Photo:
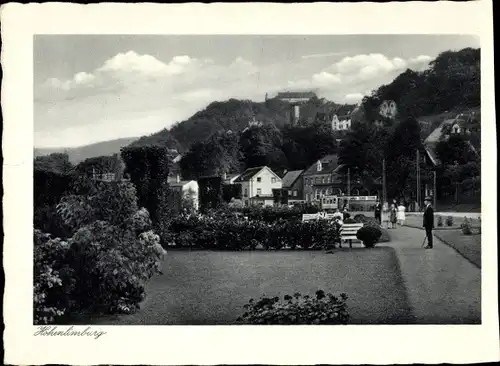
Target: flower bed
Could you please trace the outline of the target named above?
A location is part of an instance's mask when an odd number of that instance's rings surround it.
[[[237,321],[244,324],[274,325],[311,324],[326,324],[330,325],[341,324],[346,324],[350,321],[346,303],[347,295],[342,293],[339,298],[329,293],[319,290],[311,297],[307,295],[303,296],[299,293],[295,293],[293,297],[289,295],[285,295],[282,302],[278,297],[270,298],[263,297],[258,301],[251,300],[243,307],[247,310]]]

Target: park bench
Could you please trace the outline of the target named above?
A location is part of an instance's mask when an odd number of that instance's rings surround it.
[[[302,217],[302,222],[304,222],[318,219],[319,217],[320,216],[316,213],[317,214],[303,214]]]
[[[363,227],[363,223],[344,223],[340,229],[341,242],[349,240],[349,247],[352,248],[352,240],[360,241],[357,239],[356,235],[359,229]]]

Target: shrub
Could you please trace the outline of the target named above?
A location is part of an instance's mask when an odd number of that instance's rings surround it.
[[[139,302],[143,299],[145,284],[153,275],[161,272],[160,262],[165,252],[160,244],[158,235],[151,231],[151,220],[146,209],[138,210],[135,190],[131,183],[122,182],[101,185],[95,195],[85,196],[72,195],[62,199],[58,208],[66,225],[72,228],[72,236],[66,241],[52,238],[48,235],[35,230],[35,323],[52,322],[56,317],[75,312],[86,313],[130,312],[137,308]]]
[[[356,223],[359,222],[354,219],[348,218],[347,218],[342,222],[350,224],[352,223]]]
[[[261,220],[247,219],[241,213],[228,211],[224,212],[214,211],[206,215],[180,215],[172,219],[166,231],[171,234],[170,240],[180,247],[196,247],[210,249],[239,250],[254,249],[259,245],[266,249],[272,249],[276,250],[286,248],[292,249],[299,248],[305,249],[310,248],[319,249],[326,248],[338,239],[339,235],[338,227],[325,220],[302,222],[298,220],[288,220],[282,219],[269,223]]]
[[[443,225],[443,221],[442,216],[437,216],[437,225],[438,227],[442,227]]]
[[[39,324],[47,324],[53,322],[55,318],[64,315],[70,306],[70,294],[74,286],[73,270],[68,265],[66,259],[69,247],[69,243],[58,238],[53,239],[50,234],[44,233],[36,229],[34,231],[34,323]]]
[[[464,221],[461,225],[461,229],[463,234],[466,235],[471,235],[472,233],[470,222],[468,218],[466,217],[465,216]]]
[[[453,226],[453,218],[452,216],[448,216],[446,219],[446,225],[449,227]]]
[[[343,292],[339,298],[329,293],[325,294],[323,290],[318,290],[313,298],[307,295],[303,296],[299,293],[295,293],[293,296],[285,295],[282,301],[277,297],[271,298],[263,297],[258,301],[251,300],[243,307],[247,310],[242,316],[238,318],[238,322],[246,324],[275,325],[321,324],[347,324],[350,318],[347,309],[346,301],[348,297]]]
[[[374,244],[378,241],[382,234],[382,232],[379,228],[371,226],[363,226],[363,227],[359,229],[356,235],[357,239],[362,241],[365,246],[368,247],[372,247],[376,245]]]

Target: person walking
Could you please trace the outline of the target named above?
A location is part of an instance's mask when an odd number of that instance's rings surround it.
[[[430,196],[426,197],[424,201],[425,209],[423,215],[423,226],[425,229],[428,243],[425,249],[432,249],[433,247],[433,236],[432,231],[434,227],[434,211],[431,205],[432,200]]]
[[[389,224],[390,217],[389,216],[390,212],[388,203],[385,201],[382,207],[381,216],[382,227],[386,229],[388,228]]]
[[[397,207],[397,218],[400,226],[404,226],[405,222],[405,214],[406,208],[404,204],[403,203],[399,203],[401,204]]]
[[[397,218],[396,205],[393,203],[390,208],[390,219],[389,228],[396,228]]]
[[[381,209],[382,209],[380,201],[377,199],[375,206],[375,212],[374,214],[375,218],[380,225],[381,223]]]

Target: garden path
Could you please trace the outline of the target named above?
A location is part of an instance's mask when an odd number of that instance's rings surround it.
[[[438,239],[434,237],[434,248],[430,250],[421,248],[425,234],[423,230],[406,227],[389,230],[392,242],[383,244],[394,248],[398,257],[409,300],[416,323],[421,324],[481,324],[481,270]]]

